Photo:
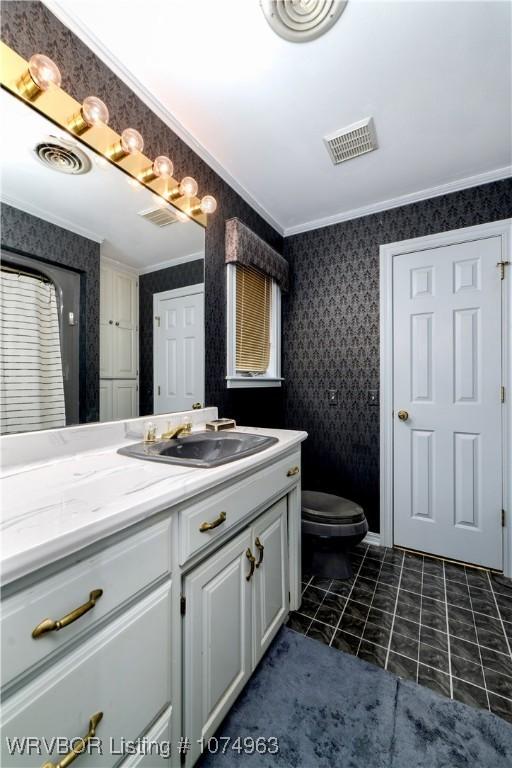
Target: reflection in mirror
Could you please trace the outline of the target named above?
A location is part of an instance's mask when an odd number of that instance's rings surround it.
[[[190,409],[195,403],[204,403],[204,230],[197,222],[177,220],[174,208],[12,95],[1,91],[0,106],[3,116],[3,130],[2,191],[0,298],[0,381],[1,433],[11,433]]]

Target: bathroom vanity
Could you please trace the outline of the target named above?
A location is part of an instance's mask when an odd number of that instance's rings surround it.
[[[143,419],[1,438],[4,458],[2,540],[2,650],[3,734],[1,760],[2,766],[57,766],[70,749],[48,756],[47,751],[9,755],[7,738],[89,738],[86,751],[75,757],[78,766],[126,766],[193,765],[201,753],[201,744],[213,734],[243,688],[289,612],[300,602],[300,444],[306,433],[277,430],[242,430],[278,438],[276,443],[259,453],[210,469],[187,468],[119,455],[117,451],[141,439]],[[194,432],[217,414],[215,408],[154,418],[158,426],[191,418]],[[187,757],[177,755],[180,736],[191,740]],[[149,744],[171,742],[171,760],[160,750]]]

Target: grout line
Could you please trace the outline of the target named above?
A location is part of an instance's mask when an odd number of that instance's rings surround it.
[[[378,578],[375,583],[375,587],[373,591],[364,625],[363,628],[356,653],[356,657],[357,656],[361,647],[361,643],[363,642],[363,637],[368,621],[368,616],[370,612],[372,606],[378,583]],[[384,558],[383,558],[380,565],[379,571],[379,575],[380,575],[384,561]]]
[[[505,630],[504,621],[501,614],[501,610],[499,605],[497,601],[496,595],[494,591],[490,577],[489,573],[488,571],[487,575],[491,590],[494,600],[495,604],[501,624],[502,629],[509,652],[511,659],[512,657],[512,650],[510,642],[507,634]]]
[[[423,568],[421,576],[421,582],[420,605],[420,610],[419,621],[420,627],[419,634],[418,657],[418,661],[416,675],[416,682],[418,683],[419,679],[420,665],[421,643],[422,642],[421,635],[422,620],[423,606],[423,588],[424,572]],[[405,560],[405,554],[404,557]]]
[[[479,642],[478,631],[475,619],[473,610],[473,606],[471,594],[471,590],[469,588],[469,581],[468,584],[469,598],[472,612],[473,624],[478,643],[478,651],[482,673],[482,677],[484,682],[484,686],[486,694],[487,705],[490,712],[490,703],[489,696],[487,688],[487,684],[482,657],[481,651],[481,647]],[[451,665],[451,658],[450,663]],[[467,579],[467,573],[466,576]]]
[[[403,573],[405,554],[402,561],[402,565],[400,570],[400,574],[394,608],[392,622],[390,630],[390,634],[387,649],[385,662],[384,669],[387,669],[388,661],[389,660],[390,648],[392,640],[396,615],[396,611],[397,607],[400,590],[400,587]],[[418,656],[419,654],[419,642],[418,644]],[[419,629],[418,634],[419,636]]]
[[[344,614],[351,595],[360,573],[362,566],[366,559],[367,553],[367,549],[364,554],[360,564],[357,572],[354,577],[354,580],[349,593],[346,599],[345,604],[340,615],[338,622],[334,630],[333,634],[329,643],[329,647],[331,647],[332,642],[338,630]]]
[[[453,682],[451,660],[451,651],[450,636],[449,625],[448,612],[447,591],[446,586],[445,567],[443,561],[443,579],[444,583],[445,605],[445,615],[447,635],[448,668],[449,677],[450,693],[450,698],[453,699]],[[469,587],[467,581],[467,575],[466,577],[466,584],[469,593]]]

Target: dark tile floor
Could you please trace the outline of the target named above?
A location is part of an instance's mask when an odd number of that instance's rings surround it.
[[[489,571],[393,549],[361,544],[352,555],[354,574],[351,580],[339,581],[304,575],[302,604],[298,612],[291,613],[288,622],[290,628],[426,686],[437,692],[471,705],[487,709],[512,722],[512,579],[501,585]]]

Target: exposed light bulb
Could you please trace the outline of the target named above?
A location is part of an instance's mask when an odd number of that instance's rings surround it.
[[[207,214],[213,214],[217,207],[217,203],[215,198],[210,195],[206,195],[201,199],[200,206],[202,213]]]
[[[144,140],[140,133],[136,129],[128,128],[121,133],[121,147],[124,153],[129,154],[136,152],[142,152],[144,145]]]
[[[174,169],[172,161],[166,156],[161,155],[156,158],[153,164],[153,171],[154,175],[160,178],[166,179],[172,176]]]
[[[109,118],[109,114],[108,109],[102,100],[94,96],[90,96],[83,100],[81,111],[85,123],[90,127],[100,123],[108,124]]]
[[[43,91],[47,90],[53,85],[60,87],[61,83],[61,74],[59,69],[55,63],[48,57],[42,54],[34,54],[29,61],[28,68],[31,78],[39,89]]]
[[[179,191],[182,196],[188,198],[192,198],[197,194],[198,188],[197,182],[191,177],[187,177],[189,176],[183,178],[179,186]]]

